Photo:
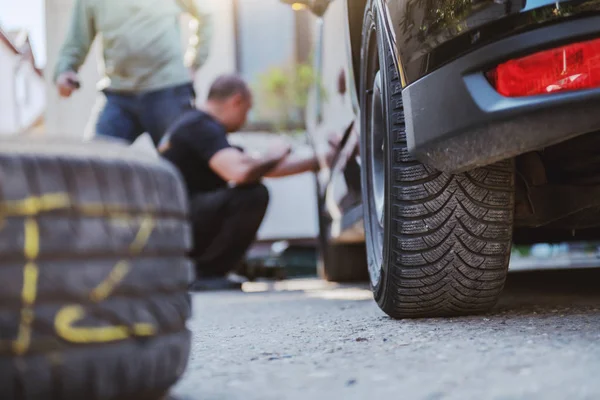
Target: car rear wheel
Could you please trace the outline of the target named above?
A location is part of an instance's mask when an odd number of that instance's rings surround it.
[[[319,250],[318,265],[318,273],[321,278],[331,282],[343,283],[356,282],[366,282],[369,278],[367,273],[365,248],[364,244],[325,244],[327,245]]]
[[[457,175],[442,173],[414,159],[408,152],[407,145],[401,82],[380,22],[376,2],[370,1],[366,9],[363,27],[361,67],[361,146],[363,201],[369,274],[375,298],[382,310],[393,318],[446,316],[479,313],[490,309],[496,302],[503,288],[507,272],[511,245],[514,201],[514,163],[510,160]]]
[[[368,282],[369,276],[366,264],[366,251],[364,243],[332,243],[329,238],[330,224],[323,211],[324,206],[322,199],[318,199],[319,215],[319,236],[317,266],[317,270],[319,277],[327,281],[340,283],[361,282]]]

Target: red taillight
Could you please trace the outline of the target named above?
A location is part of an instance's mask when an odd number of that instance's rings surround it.
[[[600,86],[600,39],[588,41],[574,44],[536,53],[528,56],[503,63],[487,73],[488,78],[498,92],[502,95],[508,97],[518,97],[593,88]]]

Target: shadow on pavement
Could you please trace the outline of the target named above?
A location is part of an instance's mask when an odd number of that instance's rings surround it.
[[[496,310],[520,309],[530,311],[537,309],[542,310],[558,307],[558,310],[576,307],[584,311],[596,311],[600,304],[600,269],[567,269],[565,270],[545,270],[509,273],[505,288],[498,304]]]
[[[512,272],[508,274],[508,279],[504,290],[512,293],[527,292],[533,289],[538,290],[547,294],[579,294],[600,295],[600,268],[596,269],[576,269],[554,270],[545,270],[521,272]]]
[[[543,270],[513,271],[509,272],[505,287],[498,303],[489,315],[510,312],[515,312],[521,315],[528,313],[550,313],[571,311],[588,313],[600,311],[600,269],[583,269]],[[365,302],[373,302],[373,296],[368,283],[348,284],[339,284],[327,282],[316,278],[276,281],[248,282],[243,284],[243,292],[215,292],[206,295],[219,297],[222,304],[271,302],[273,295],[278,295],[278,301],[294,302],[302,299]]]

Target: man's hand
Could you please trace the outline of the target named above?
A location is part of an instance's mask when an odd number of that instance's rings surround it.
[[[331,168],[335,157],[338,151],[339,147],[341,143],[342,137],[339,133],[331,133],[328,137],[328,146],[327,150],[325,154],[325,159],[328,167]]]
[[[333,166],[333,163],[337,154],[337,148],[333,147],[330,146],[325,154],[325,159],[327,167],[330,168]]]
[[[270,146],[267,152],[267,158],[273,159],[277,159],[281,160],[288,156],[292,152],[291,146],[287,143],[283,141],[278,141]]]
[[[56,83],[60,96],[66,98],[70,97],[72,93],[80,87],[79,79],[78,74],[73,71],[66,71],[58,76]]]
[[[287,158],[290,153],[291,149],[289,145],[283,142],[277,142],[271,146],[269,150],[264,156],[252,157],[233,147],[224,149],[218,152],[210,159],[209,164],[210,168],[223,179],[238,185],[258,182],[262,178],[279,165]]]
[[[340,146],[343,136],[337,132],[331,132],[328,136],[328,144],[330,148],[337,148]]]

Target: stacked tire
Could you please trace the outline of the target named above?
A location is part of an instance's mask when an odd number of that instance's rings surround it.
[[[185,190],[176,171],[167,163],[136,152],[124,146],[107,143],[46,142],[33,144],[22,140],[0,141],[0,399],[50,400],[67,399],[162,399],[185,370],[190,350],[190,333],[185,327],[192,310],[187,288],[193,276],[191,266],[186,256],[190,243]]]

